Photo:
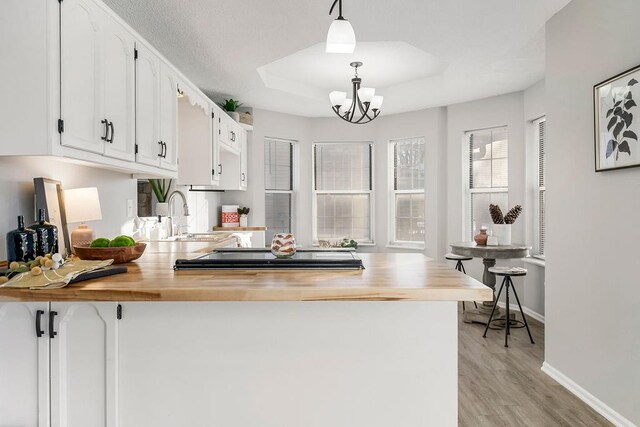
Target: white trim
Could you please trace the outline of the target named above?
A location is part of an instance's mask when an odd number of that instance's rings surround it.
[[[546,267],[546,263],[544,259],[541,259],[534,256],[535,257],[530,257],[522,258],[521,260],[525,263],[526,263],[538,266],[544,268]]]
[[[525,306],[522,307],[522,308],[525,315],[529,318],[531,318],[543,324],[545,323],[545,316],[538,313]],[[519,307],[515,304],[510,304],[510,311],[516,313],[514,312],[519,312]],[[503,302],[498,302],[498,307],[505,308],[505,303]]]
[[[396,242],[395,244],[387,244],[386,246],[387,248],[398,249],[415,250],[420,251],[424,251],[425,249],[425,245],[411,245],[408,243],[404,245]]]
[[[613,424],[619,427],[636,427],[633,423],[620,414],[582,387],[565,375],[553,367],[545,361],[541,368],[542,371],[561,385]]]

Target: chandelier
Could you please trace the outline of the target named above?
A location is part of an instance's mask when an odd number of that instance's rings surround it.
[[[353,62],[349,65],[355,68],[355,76],[352,80],[353,91],[351,100],[347,98],[347,93],[342,91],[332,91],[329,95],[333,111],[341,118],[349,123],[358,124],[365,124],[373,120],[378,117],[383,100],[383,96],[375,96],[375,88],[360,87],[362,80],[358,75],[358,68],[362,66],[363,62]]]

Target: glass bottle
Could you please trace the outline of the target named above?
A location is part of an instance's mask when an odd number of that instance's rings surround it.
[[[36,233],[35,231],[24,226],[24,220],[23,216],[18,216],[18,228],[9,232],[6,237],[7,253],[8,262],[18,261],[19,262],[25,262],[35,259]]]
[[[36,256],[44,256],[47,254],[53,254],[58,253],[58,230],[56,226],[46,222],[45,219],[45,209],[39,209],[38,214],[38,222],[37,222],[29,227],[36,232]]]

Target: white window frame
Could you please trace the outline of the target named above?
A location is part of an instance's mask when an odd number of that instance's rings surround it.
[[[313,194],[312,201],[312,230],[313,246],[319,246],[317,232],[317,197],[321,194],[350,194],[354,195],[365,194],[369,194],[370,210],[370,218],[369,223],[371,240],[357,240],[359,246],[375,246],[375,192],[374,167],[375,163],[374,156],[374,145],[372,141],[323,141],[321,142],[315,142],[312,146],[311,155],[312,153],[312,190]],[[316,166],[315,154],[317,145],[329,145],[327,144],[346,145],[360,144],[369,146],[370,158],[370,190],[335,190],[331,191],[323,190],[316,190],[316,174],[315,170]]]
[[[426,206],[426,173],[425,176],[425,188],[418,190],[396,190],[394,181],[395,173],[395,157],[394,148],[397,143],[409,140],[420,139],[425,146],[425,169],[426,167],[426,138],[423,136],[415,137],[401,138],[389,140],[388,149],[388,156],[389,160],[388,171],[388,184],[389,194],[388,219],[389,217],[388,228],[389,242],[387,247],[396,248],[424,250],[426,246],[424,242],[406,241],[401,241],[396,239],[396,209],[395,202],[397,194],[424,194],[425,198],[425,208]],[[426,242],[426,223],[425,225],[425,240]],[[425,224],[426,222],[426,207],[425,209]]]
[[[534,229],[535,243],[534,258],[545,259],[544,248],[543,229],[546,239],[546,221],[545,216],[542,211],[543,207],[541,203],[542,194],[546,195],[546,176],[543,176],[543,172],[546,172],[546,158],[543,166],[541,157],[545,152],[547,139],[546,136],[546,116],[543,116],[533,121],[534,128],[536,160],[535,177],[536,194],[535,201]],[[541,139],[540,130],[540,124],[544,121],[545,133]],[[545,211],[546,209],[546,200],[545,202]]]
[[[271,137],[264,137],[263,144],[266,144],[267,141],[282,142],[291,144],[290,158],[291,176],[291,190],[273,190],[267,189],[265,183],[265,203],[266,203],[266,194],[289,194],[290,198],[290,227],[291,233],[295,234],[296,221],[295,220],[296,206],[297,170],[297,165],[296,158],[298,147],[298,141]],[[271,242],[265,241],[265,247],[270,247]],[[266,163],[263,158],[263,164]],[[264,152],[264,146],[263,148],[263,154]]]
[[[478,132],[495,130],[505,128],[507,132],[507,143],[508,148],[507,163],[509,164],[510,153],[509,146],[509,131],[507,125],[498,125],[489,127],[470,130],[464,132],[463,137],[463,150],[464,182],[465,196],[463,222],[463,236],[466,236],[466,240],[472,241],[474,236],[473,219],[472,207],[473,209],[472,198],[473,194],[507,194],[507,199],[509,196],[509,187],[483,188],[470,188],[471,172],[471,146],[469,138],[471,134]]]

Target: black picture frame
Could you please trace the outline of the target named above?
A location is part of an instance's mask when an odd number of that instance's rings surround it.
[[[35,191],[35,210],[44,209],[46,221],[58,227],[59,231],[58,235],[59,237],[58,243],[59,251],[64,257],[71,253],[70,236],[68,231],[62,186],[61,182],[52,179],[41,177],[33,178]]]
[[[634,105],[637,99],[640,104],[640,64],[594,85],[593,89],[594,123],[594,167],[596,173],[600,172],[640,167],[640,119],[640,105]],[[633,113],[628,121],[619,132],[626,134],[628,130],[637,138],[621,138],[615,136],[611,139],[607,138],[603,146],[602,133],[609,133],[609,129],[605,132],[600,123],[608,123],[604,127],[608,127],[613,117],[610,112],[615,109],[615,104],[610,110],[601,109],[601,91],[608,91],[607,86],[617,83],[621,86],[626,86],[626,89],[631,96]],[[603,166],[602,152],[606,162],[609,156],[618,158],[619,154],[626,156],[627,150],[632,151],[637,160],[632,163],[609,166]],[[627,140],[627,144],[621,151],[620,148],[625,139]],[[620,117],[618,124],[624,122]],[[636,83],[629,85],[633,79]],[[630,125],[638,131],[635,133]],[[626,105],[626,99],[621,105]],[[615,123],[612,129],[616,128]],[[637,94],[637,98],[632,97]],[[614,99],[612,94],[610,99]]]

